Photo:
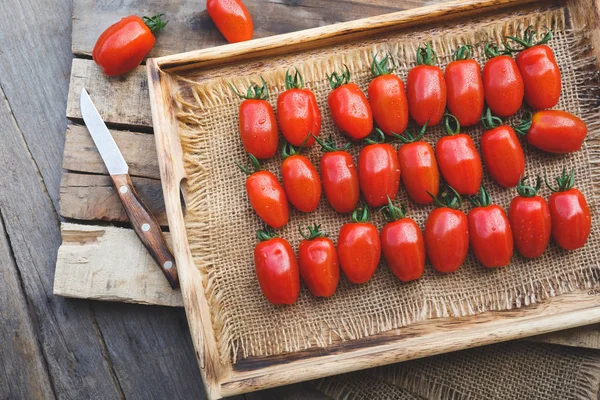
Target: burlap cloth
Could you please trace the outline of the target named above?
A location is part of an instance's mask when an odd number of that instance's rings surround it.
[[[195,264],[205,275],[204,283],[221,356],[233,360],[253,355],[274,355],[369,336],[425,319],[468,315],[525,306],[576,288],[596,285],[600,277],[597,260],[600,244],[599,226],[595,221],[598,205],[594,184],[597,180],[600,149],[594,141],[599,132],[596,85],[593,61],[585,56],[589,46],[584,32],[571,31],[564,9],[545,9],[510,15],[496,14],[493,18],[474,20],[465,25],[438,26],[427,30],[390,34],[384,37],[281,57],[276,57],[223,68],[200,77],[180,77],[183,88],[178,95],[180,130],[188,179],[185,186],[186,215],[185,220],[190,248]],[[550,43],[561,68],[564,86],[558,107],[578,115],[588,124],[589,134],[583,150],[571,155],[557,156],[544,154],[524,144],[528,174],[534,176],[546,170],[549,176],[557,176],[564,167],[577,169],[577,187],[587,196],[593,216],[592,232],[585,248],[568,253],[551,244],[543,256],[534,260],[526,260],[516,253],[509,267],[491,270],[482,267],[470,256],[458,273],[440,274],[427,265],[422,279],[407,284],[395,279],[383,261],[370,282],[354,286],[342,276],[336,294],[330,299],[315,298],[304,287],[296,304],[286,307],[272,306],[262,295],[255,276],[252,253],[256,244],[255,231],[263,226],[248,202],[244,188],[246,176],[239,171],[235,163],[246,163],[246,158],[238,134],[238,107],[241,100],[235,96],[228,83],[243,91],[251,81],[260,82],[260,75],[268,81],[272,105],[284,87],[285,70],[296,65],[304,76],[307,85],[315,92],[323,117],[322,137],[332,136],[340,143],[343,137],[333,126],[327,105],[327,94],[331,92],[325,75],[348,65],[354,81],[365,91],[371,79],[369,67],[373,54],[390,52],[399,64],[396,72],[404,81],[409,69],[414,66],[416,46],[425,41],[432,41],[442,68],[450,61],[453,50],[460,44],[470,43],[475,46],[475,57],[483,65],[483,43],[490,39],[498,41],[506,34],[519,35],[530,23],[543,32],[543,26],[552,27],[556,35]],[[308,215],[292,210],[289,224],[278,232],[296,248],[300,240],[297,226],[318,223],[336,240],[340,226],[349,221],[349,216],[336,213],[323,198],[317,211]],[[497,203],[507,209],[516,191],[502,189],[485,175],[484,183]],[[422,227],[433,206],[419,206],[409,200],[402,188],[398,197],[408,205],[409,214]],[[264,165],[280,178],[281,156],[277,156]],[[433,145],[442,134],[440,128],[429,129],[425,139]],[[306,154],[317,167],[322,153],[315,145]],[[478,143],[483,129],[476,127],[465,130]],[[373,220],[380,230],[383,225],[382,215],[374,211]],[[355,144],[350,151],[356,157],[361,147]],[[540,194],[547,197],[550,191],[543,189]]]
[[[509,342],[376,368],[359,372],[336,376],[311,382],[319,391],[334,399],[347,400],[372,399],[431,400],[502,399],[543,399],[547,400],[588,399],[597,399],[600,382],[600,351],[526,342]]]

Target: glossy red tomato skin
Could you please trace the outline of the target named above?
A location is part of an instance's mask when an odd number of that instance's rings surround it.
[[[94,60],[102,69],[105,74],[109,76],[115,76],[123,74],[133,69],[138,66],[153,47],[156,40],[153,34],[140,17],[136,16],[129,16],[122,19],[105,30],[98,39],[94,47],[92,54]]]
[[[432,265],[437,271],[446,273],[453,272],[459,269],[462,265],[467,256],[469,247],[469,234],[467,217],[462,211],[453,209],[446,207],[434,209],[429,215],[426,222],[424,233],[425,247],[427,250],[427,257]]]
[[[461,195],[475,195],[478,191],[481,185],[482,175],[482,165],[480,156],[471,137],[465,134],[457,134],[450,136],[446,136],[439,139],[436,145],[436,156],[440,171],[445,180]]]
[[[545,199],[537,195],[533,197],[516,196],[511,202],[509,210],[509,219],[515,242],[515,246],[520,254],[527,258],[536,258],[543,254],[548,245],[551,233],[551,217],[549,208]]]
[[[274,174],[268,171],[258,171],[249,176],[246,182],[246,189],[251,205],[259,217],[268,225],[275,229],[280,228],[287,224],[289,217],[289,208],[287,199],[283,188],[278,181]]]
[[[439,190],[439,185],[440,175],[438,166],[433,149],[427,142],[419,141],[402,145],[398,151],[398,157],[402,173],[401,178],[408,193],[414,201],[420,204],[430,204],[433,200],[427,191],[437,197]]]
[[[584,246],[590,233],[591,225],[591,214],[586,200],[584,196],[578,189],[573,188],[565,191],[553,193],[550,197],[548,202],[550,211],[552,228],[552,238],[563,248],[567,250],[574,250]]]
[[[523,79],[524,85],[525,100],[529,106],[536,110],[541,110],[554,107],[559,101],[562,86],[560,69],[555,59],[552,49],[546,45],[538,45],[522,51],[515,58]]]
[[[502,125],[484,133],[480,140],[481,153],[487,170],[494,181],[504,188],[515,187],[519,182],[525,171],[525,159],[523,149],[515,132],[509,125]]]
[[[505,266],[509,264],[513,253],[514,241],[509,221],[503,209],[496,205],[492,205],[484,207],[478,207],[471,209],[468,215],[470,243],[470,246],[475,256],[485,267],[492,268]]]
[[[279,238],[274,238],[257,244],[254,250],[255,271],[263,294],[267,300],[273,304],[293,304],[297,299],[300,288],[300,282],[299,269],[296,257],[292,248],[286,240]]]
[[[302,279],[314,296],[321,297],[329,297],[333,295],[336,290],[339,281],[340,273],[340,269],[336,249],[334,244],[329,238],[321,237],[310,240],[304,240],[300,242],[298,253],[298,257],[300,272]]]
[[[328,97],[328,102],[332,118],[337,128],[354,140],[360,140],[368,136],[373,129],[373,116],[371,108],[367,99],[364,94],[356,84],[352,83],[347,83],[333,90]]]
[[[372,223],[347,223],[340,228],[337,244],[338,257],[340,265],[346,276],[352,283],[361,284],[369,281],[376,269],[380,260],[381,252],[381,244],[377,229]]]
[[[220,32],[229,43],[235,43],[252,39],[254,28],[252,19],[246,7],[241,0],[208,0],[206,4],[208,13]]]
[[[401,171],[396,152],[394,148],[388,144],[373,144],[367,146],[362,149],[359,155],[358,166],[358,173],[360,188],[367,204],[373,207],[377,207],[382,206],[388,203],[388,195],[391,200],[396,198],[400,182]]]
[[[437,125],[443,117],[445,111],[447,98],[447,87],[442,70],[436,66],[420,65],[411,69],[408,74],[406,88],[410,115],[420,127],[426,124],[432,126]]]
[[[380,129],[387,135],[400,134],[406,130],[408,123],[408,102],[403,82],[398,76],[390,74],[385,74],[377,77],[370,82],[368,89],[368,97],[369,101],[375,121]]]
[[[240,135],[245,151],[253,155],[259,159],[265,159],[273,157],[276,153],[279,140],[278,135],[277,123],[275,117],[274,112],[270,104],[264,100],[245,100],[240,104],[239,111],[239,127]]]
[[[524,85],[522,76],[516,63],[512,57],[505,55],[499,55],[488,60],[483,69],[483,78],[485,101],[492,111],[493,114],[500,117],[507,117],[516,113],[522,105],[524,96]]]
[[[284,160],[281,171],[282,175],[283,185],[287,198],[291,204],[299,210],[306,213],[314,211],[318,207],[321,196],[321,181],[316,169],[307,157],[300,155],[293,155]]]
[[[447,87],[447,106],[449,110],[458,120],[461,126],[471,126],[478,123],[483,112],[484,102],[484,90],[480,67],[479,63],[471,58],[466,60],[457,60],[449,63],[445,72],[445,79]]]
[[[404,218],[385,225],[380,234],[381,241],[381,245],[385,259],[389,267],[396,277],[402,281],[407,282],[418,279],[423,275],[425,262],[425,246],[422,233],[418,225],[411,218]]]
[[[539,149],[547,152],[561,154],[574,152],[580,150],[588,132],[586,124],[579,118],[567,112],[558,110],[547,110],[536,112],[533,116],[531,126],[525,138],[529,144]]]
[[[322,122],[321,114],[314,93],[308,89],[290,89],[281,93],[278,98],[277,105],[277,109],[279,126],[284,137],[288,142],[295,146],[301,146],[305,141],[307,137],[309,138],[304,146],[308,147],[315,143],[315,139],[309,135],[319,136]]]
[[[323,154],[320,161],[320,168],[324,191],[327,199],[330,204],[337,212],[346,213],[353,211],[355,209],[359,199],[360,193],[358,174],[351,155],[344,151],[335,151]]]

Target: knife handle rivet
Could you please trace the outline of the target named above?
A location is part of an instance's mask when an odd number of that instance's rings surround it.
[[[120,193],[124,194],[128,192],[128,187],[124,185],[119,188]]]
[[[172,268],[173,264],[171,261],[166,261],[163,266],[164,266],[164,268],[168,270],[168,269]]]
[[[150,230],[150,225],[148,223],[144,223],[141,228],[142,228],[142,231],[147,232]]]

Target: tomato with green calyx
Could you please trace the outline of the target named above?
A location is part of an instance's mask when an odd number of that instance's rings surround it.
[[[300,242],[298,252],[298,260],[302,279],[314,296],[323,297],[329,297],[333,295],[338,285],[340,274],[340,269],[336,249],[334,243],[326,236],[328,235],[320,230],[320,226],[315,224],[314,226],[308,228],[310,234],[306,235],[300,227],[300,233],[304,239]]]
[[[489,107],[481,121],[486,130],[480,140],[481,153],[487,170],[494,181],[504,188],[513,187],[517,186],[525,170],[525,158],[523,150],[516,133],[512,127],[503,123],[501,119],[492,115]]]
[[[408,131],[403,135],[396,135],[394,136],[404,144],[398,150],[398,158],[400,166],[402,180],[408,193],[414,201],[420,204],[428,204],[433,201],[428,192],[437,197],[439,189],[440,173],[433,148],[426,142],[421,140],[427,128],[427,124],[425,124],[418,133]]]
[[[425,262],[425,246],[420,228],[412,219],[406,217],[406,207],[403,205],[399,208],[393,205],[392,200],[388,197],[388,205],[382,209],[383,215],[387,222],[380,234],[381,245],[384,257],[390,269],[399,280],[406,282],[418,279],[423,275]]]
[[[372,223],[368,223],[369,213],[368,206],[356,208],[352,215],[352,222],[344,224],[340,229],[337,244],[337,248],[340,265],[346,276],[352,283],[361,284],[366,282],[371,279],[379,263],[381,255],[381,244],[377,229]]]
[[[505,266],[509,264],[513,253],[514,240],[510,224],[505,212],[502,208],[497,205],[491,204],[491,199],[488,193],[482,185],[479,195],[469,198],[474,207],[470,210],[468,214],[470,245],[477,260],[486,267],[492,268]]]
[[[536,186],[529,186],[525,184],[527,177],[524,177],[519,183],[517,187],[518,196],[514,198],[511,202],[508,215],[515,242],[515,246],[521,255],[527,258],[536,258],[543,254],[548,245],[551,233],[551,217],[549,208],[545,199],[537,194],[541,186],[541,180],[538,175]]]
[[[445,130],[447,135],[438,140],[436,147],[436,156],[440,171],[447,183],[454,188],[460,195],[473,195],[477,193],[481,184],[482,176],[482,165],[480,156],[471,137],[465,134],[460,133],[460,125],[457,119],[453,115],[447,114],[445,121]]]
[[[531,25],[525,30],[523,39],[512,36],[507,36],[506,39],[510,39],[520,45],[523,49],[517,49],[510,47],[506,41],[505,46],[510,52],[519,52],[516,58],[516,62],[518,66],[522,76],[524,84],[524,94],[526,103],[535,110],[540,110],[554,107],[558,102],[560,97],[562,86],[560,69],[557,63],[552,49],[545,44],[552,38],[552,31],[549,29],[542,39],[534,43],[535,37],[535,32]]]
[[[409,110],[411,116],[416,123],[420,126],[427,124],[431,126],[437,125],[441,120],[445,112],[447,96],[447,89],[446,84],[442,70],[436,65],[437,61],[437,55],[428,42],[424,47],[419,47],[417,51],[417,66],[411,69],[408,74],[406,86]]]
[[[330,137],[325,141],[315,138],[325,152],[320,159],[320,166],[321,176],[326,197],[333,209],[341,213],[347,213],[353,211],[358,203],[360,195],[360,191],[358,174],[351,155],[345,150],[350,147],[350,143],[338,148]]]
[[[284,159],[281,169],[283,185],[287,198],[291,204],[299,210],[306,213],[314,211],[318,207],[321,197],[321,181],[317,170],[308,158],[300,154],[301,149],[299,150],[288,143],[284,144],[283,155]]]
[[[284,137],[288,142],[295,146],[300,146],[305,142],[304,147],[310,147],[315,141],[312,135],[319,136],[321,128],[321,115],[315,95],[311,90],[304,87],[304,80],[297,68],[295,74],[290,74],[290,69],[286,73],[286,90],[281,93],[278,97],[277,104],[277,115],[279,126]]]
[[[404,132],[408,123],[408,103],[403,82],[398,76],[392,73],[396,67],[393,57],[389,54],[379,61],[374,55],[371,67],[371,72],[375,78],[370,83],[368,89],[368,97],[369,101],[375,121],[381,130],[387,135]]]
[[[497,45],[489,43],[485,44],[484,50],[489,59],[484,66],[483,71],[483,78],[485,101],[494,114],[500,117],[507,117],[516,113],[522,105],[524,96],[524,85],[522,76],[515,61],[510,55],[510,51],[499,51]]]
[[[472,126],[479,122],[483,111],[484,103],[484,90],[480,66],[478,62],[471,58],[471,45],[462,45],[456,51],[453,56],[454,60],[447,65],[445,72],[445,80],[447,87],[447,105],[449,112],[457,118],[461,126]]]
[[[384,134],[381,130],[376,129],[377,139],[366,138],[366,142],[370,144],[366,146],[359,152],[358,167],[358,173],[360,188],[365,200],[369,206],[376,207],[386,204],[388,197],[395,199],[399,188],[401,172],[397,156],[396,151],[390,144],[384,143],[385,138]]]
[[[299,269],[296,257],[290,244],[284,239],[278,238],[273,230],[267,229],[258,231],[257,236],[259,243],[255,246],[254,253],[255,270],[261,290],[265,298],[270,302],[275,305],[295,303],[299,294],[300,286],[300,282]]]
[[[574,168],[568,176],[565,168],[563,170],[562,175],[556,178],[557,187],[550,186],[546,178],[546,184],[553,193],[548,200],[550,212],[552,229],[552,236],[559,246],[567,250],[574,250],[583,247],[587,241],[590,233],[592,220],[590,210],[584,195],[578,189],[574,188],[575,179],[574,178],[575,172]]]
[[[469,236],[467,216],[460,210],[462,203],[461,196],[449,185],[446,191],[442,192],[441,197],[430,195],[438,207],[433,210],[429,215],[426,222],[424,232],[425,247],[427,250],[427,257],[432,265],[437,271],[446,273],[453,272],[459,269],[462,265],[467,256],[469,247]]]
[[[230,85],[235,94],[244,99],[240,105],[239,110],[239,125],[240,137],[244,147],[245,151],[259,159],[265,159],[273,157],[276,154],[279,140],[277,124],[272,106],[266,101],[269,95],[267,84],[265,80],[261,78],[263,85],[259,86],[253,82],[248,89],[246,94],[239,93],[236,88]]]
[[[349,136],[352,140],[360,140],[368,136],[373,129],[373,114],[369,102],[359,87],[355,84],[350,82],[350,73],[348,67],[344,64],[344,70],[340,75],[336,72],[326,76],[333,90],[328,97],[328,103],[334,123],[338,129]]]
[[[284,189],[280,184],[274,174],[268,171],[262,170],[257,158],[250,154],[253,171],[238,164],[239,169],[248,175],[246,182],[246,190],[250,203],[257,214],[266,224],[275,229],[280,228],[287,224],[289,217],[289,210],[288,201]]]
[[[580,119],[574,115],[565,111],[557,110],[543,110],[533,114],[529,112],[521,122],[513,128],[519,134],[524,135],[529,144],[539,149],[547,152],[559,154],[570,153],[580,150],[587,135],[588,130],[586,124]]]

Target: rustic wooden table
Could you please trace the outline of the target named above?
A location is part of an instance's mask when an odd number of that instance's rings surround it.
[[[66,299],[53,295],[54,266],[61,241],[60,222],[66,218],[82,221],[124,220],[122,213],[114,206],[114,198],[101,164],[89,161],[89,148],[76,142],[86,131],[81,128],[76,99],[68,93],[85,85],[93,94],[105,119],[132,147],[127,151],[135,157],[135,183],[157,214],[161,213],[160,186],[152,156],[151,120],[143,67],[124,77],[106,80],[89,58],[95,40],[103,29],[125,15],[165,12],[170,22],[151,55],[162,55],[225,43],[205,12],[203,1],[162,2],[151,0],[74,0],[1,0],[0,12],[9,23],[0,28],[1,57],[0,62],[0,124],[3,133],[0,143],[0,229],[0,341],[0,399],[41,398],[83,398],[196,399],[205,397],[183,309]],[[251,12],[255,17],[257,36],[266,36],[419,6],[435,2],[422,0],[404,1],[392,6],[385,0],[322,1],[318,0],[246,0]],[[270,398],[323,398],[307,384],[300,384],[244,396],[249,399]],[[598,346],[598,328],[588,328],[586,335],[577,337],[581,344]],[[66,111],[73,124],[68,127],[68,139],[65,151]],[[572,343],[569,334],[552,339],[557,342]],[[64,149],[67,172],[62,171]]]

